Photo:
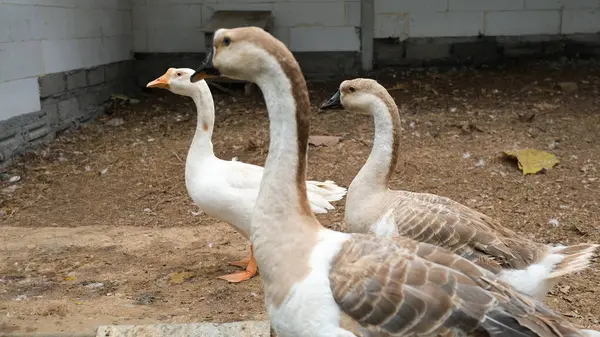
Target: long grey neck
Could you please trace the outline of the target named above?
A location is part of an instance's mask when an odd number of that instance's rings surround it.
[[[397,134],[399,130],[395,130],[395,126],[399,126],[399,117],[396,110],[395,115],[381,99],[376,99],[372,107],[372,113],[374,121],[375,135],[371,152],[365,164],[354,179],[349,187],[347,200],[350,201],[352,195],[368,192],[384,191],[388,189],[389,178],[396,165],[397,151]]]
[[[190,95],[196,105],[197,115],[197,121],[196,130],[190,147],[188,153],[188,158],[191,155],[196,158],[201,158],[214,155],[212,140],[212,135],[214,126],[215,114],[214,102],[210,92],[203,94],[202,89],[209,90],[205,82],[198,83],[199,88]],[[206,88],[200,87],[203,83]]]

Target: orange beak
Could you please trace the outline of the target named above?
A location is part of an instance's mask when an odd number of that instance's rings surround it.
[[[149,88],[157,88],[168,89],[170,88],[169,83],[169,81],[166,73],[158,78],[148,83],[147,86]]]

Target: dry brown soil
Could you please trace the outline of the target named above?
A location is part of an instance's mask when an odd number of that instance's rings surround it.
[[[225,262],[246,257],[249,244],[225,224],[199,213],[187,196],[183,179],[186,154],[195,126],[195,111],[190,99],[159,91],[142,98],[139,104],[112,103],[109,116],[58,137],[50,146],[23,157],[5,170],[3,177],[21,176],[17,183],[2,182],[0,232],[0,332],[94,331],[99,324],[164,322],[227,321],[266,318],[259,277],[241,284],[229,284],[215,277],[237,270]],[[400,160],[392,182],[392,187],[446,195],[502,221],[505,225],[541,242],[569,244],[600,241],[600,194],[600,72],[594,62],[553,62],[509,64],[498,68],[426,70],[384,70],[373,75],[388,86],[401,109],[403,127]],[[314,110],[310,134],[341,136],[339,144],[326,147],[311,147],[309,155],[309,179],[331,179],[347,187],[369,154],[373,133],[372,117],[339,111],[317,114],[317,105],[331,95],[337,87],[338,81],[324,84],[309,83]],[[263,165],[268,144],[267,119],[261,95],[232,97],[214,90],[217,114],[214,142],[216,155]],[[564,278],[547,299],[547,304],[581,325],[600,329],[600,267],[595,259],[590,269],[582,274]],[[502,160],[500,151],[528,147],[550,151],[559,157],[561,164],[544,174],[523,176],[514,163]],[[343,200],[331,214],[320,217],[324,224],[342,230]],[[565,92],[555,85],[564,81],[577,83],[577,92]],[[103,123],[113,118],[122,118],[125,124],[115,127]]]

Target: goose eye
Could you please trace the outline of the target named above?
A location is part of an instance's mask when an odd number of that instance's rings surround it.
[[[177,72],[176,75],[178,77],[182,76],[182,73],[181,72]]]
[[[229,37],[225,37],[223,40],[223,44],[226,46],[229,46],[231,42],[231,39]]]
[[[349,87],[349,89],[348,90],[353,93],[357,90],[353,87]]]

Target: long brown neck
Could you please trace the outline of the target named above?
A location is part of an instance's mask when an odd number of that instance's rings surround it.
[[[294,283],[304,278],[310,270],[308,259],[316,241],[320,225],[312,212],[308,201],[305,183],[309,127],[310,105],[306,84],[299,67],[290,55],[292,62],[283,62],[280,57],[273,57],[268,71],[255,80],[264,94],[270,121],[270,144],[260,189],[253,214],[251,226],[251,240],[254,245],[255,256],[265,287],[265,295],[268,302],[279,305]]]

